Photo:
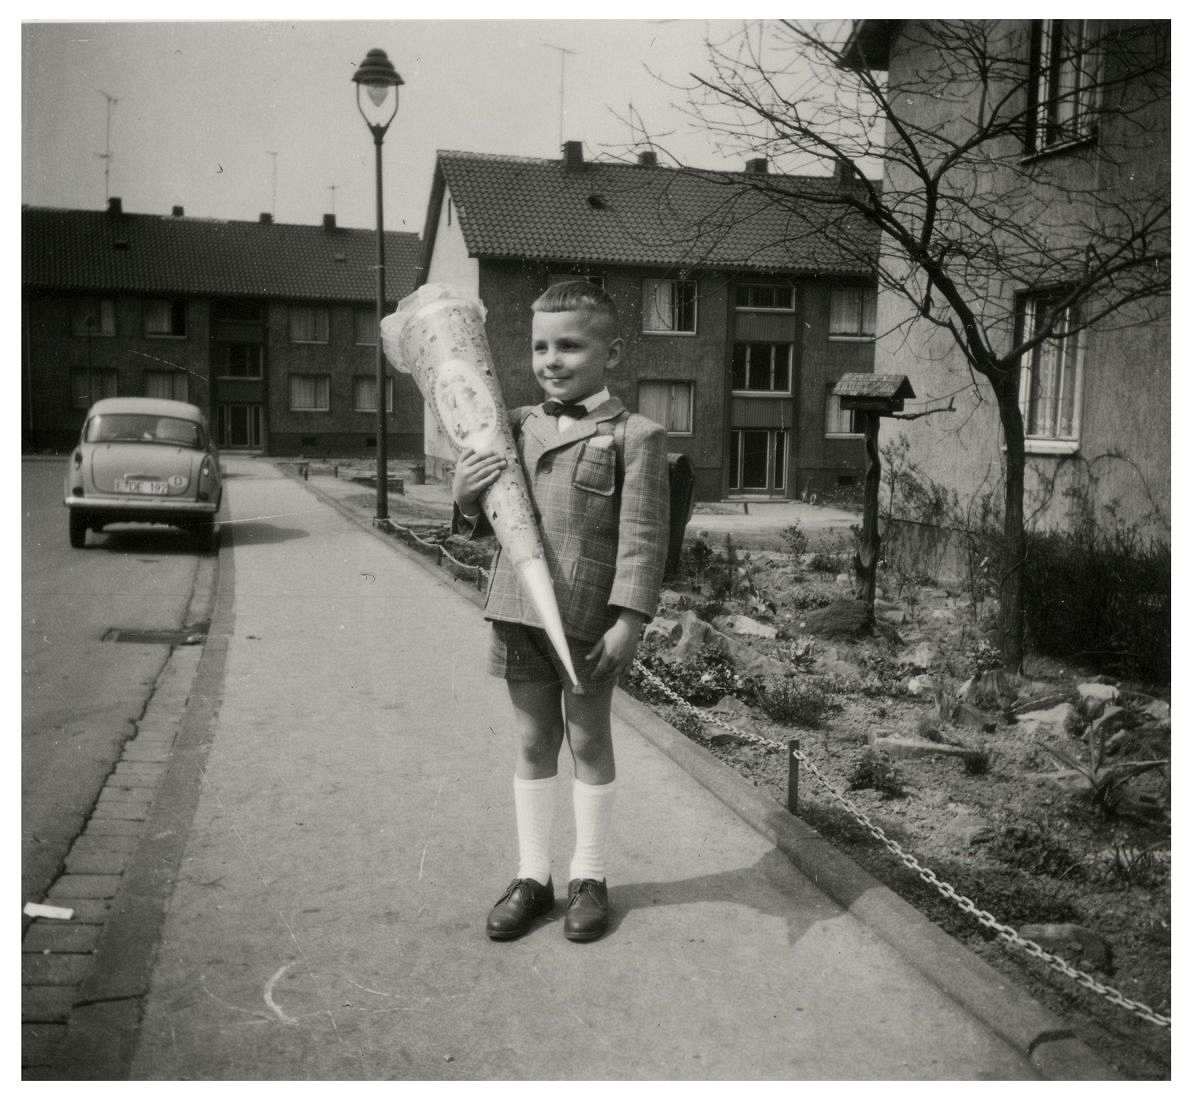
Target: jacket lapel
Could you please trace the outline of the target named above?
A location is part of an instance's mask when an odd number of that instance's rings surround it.
[[[615,418],[624,410],[624,405],[616,396],[609,399],[581,420],[575,423],[565,432],[560,433],[556,420],[537,408],[527,417],[522,429],[527,441],[524,458],[527,469],[533,471],[542,456],[552,450],[574,444],[595,434],[599,423]]]

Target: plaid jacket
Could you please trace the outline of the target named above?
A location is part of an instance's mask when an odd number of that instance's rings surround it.
[[[612,398],[564,431],[538,406],[521,406],[510,413],[566,635],[581,641],[596,641],[612,624],[621,608],[630,608],[650,618],[655,614],[667,555],[669,523],[668,469],[665,430],[645,417],[627,412],[620,399]],[[524,599],[516,571],[499,550],[494,560],[486,599],[485,618],[542,626],[532,606]],[[619,478],[612,424],[625,419],[624,470]],[[482,513],[474,534],[491,533]]]

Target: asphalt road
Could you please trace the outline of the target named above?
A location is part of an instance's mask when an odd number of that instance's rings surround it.
[[[70,843],[81,830],[124,741],[131,736],[169,653],[168,644],[104,641],[110,630],[176,629],[182,627],[200,568],[214,569],[214,556],[201,554],[180,531],[144,525],[122,525],[100,534],[89,533],[87,550],[72,549],[68,543],[66,510],[61,501],[64,462],[26,459],[22,469],[22,898],[38,902],[56,875]]]

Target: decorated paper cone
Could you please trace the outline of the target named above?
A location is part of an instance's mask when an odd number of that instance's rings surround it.
[[[426,284],[400,302],[396,312],[381,321],[381,337],[386,357],[396,369],[411,374],[456,454],[466,449],[499,453],[507,463],[496,481],[482,494],[481,504],[504,551],[516,568],[521,584],[573,684],[577,683],[535,516],[484,329],[484,312],[481,303],[443,285]]]

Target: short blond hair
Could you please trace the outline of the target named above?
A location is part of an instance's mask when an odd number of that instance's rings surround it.
[[[617,308],[611,297],[598,285],[587,280],[577,279],[551,285],[533,302],[531,308],[533,312],[558,312],[587,311],[602,317],[612,335],[617,336],[620,332],[620,323]]]

